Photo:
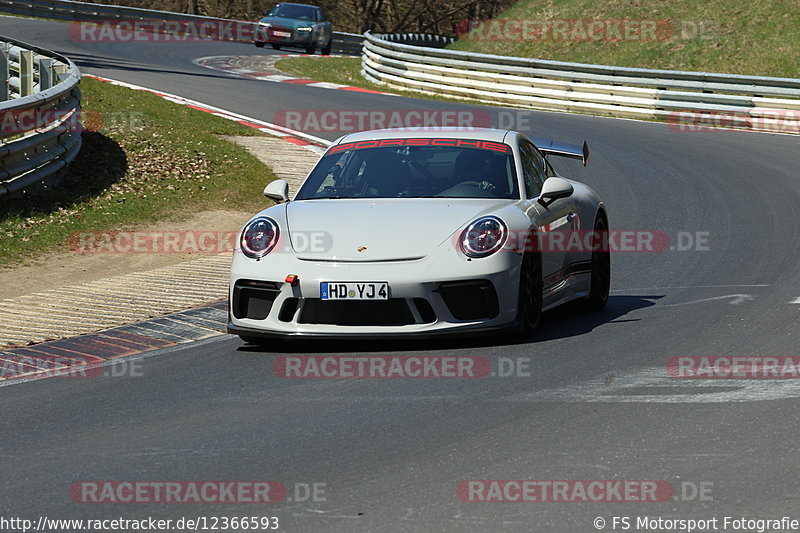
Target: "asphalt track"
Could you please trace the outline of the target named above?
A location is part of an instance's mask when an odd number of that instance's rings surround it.
[[[800,293],[800,153],[797,137],[739,132],[680,132],[661,124],[536,112],[527,132],[572,143],[587,139],[593,151],[589,167],[559,161],[561,171],[593,186],[609,204],[612,228],[666,231],[675,242],[678,232],[708,232],[708,249],[613,255],[613,293],[607,310],[597,315],[575,314],[568,309],[549,313],[538,340],[518,343],[506,338],[474,342],[353,344],[331,343],[283,347],[276,351],[248,348],[230,335],[142,359],[142,376],[86,380],[48,379],[0,387],[3,422],[0,432],[0,516],[80,518],[213,516],[278,516],[285,531],[595,531],[594,517],[603,517],[610,531],[613,516],[800,518],[800,495],[797,486],[800,386],[772,381],[699,382],[664,378],[664,364],[673,356],[800,355]],[[162,90],[264,120],[286,109],[481,110],[495,115],[498,109],[240,79],[193,65],[190,60],[209,55],[272,53],[241,44],[81,43],[71,41],[62,23],[1,18],[0,33],[68,54],[86,72]],[[294,380],[275,377],[271,367],[277,354],[423,354],[526,358],[530,376],[472,379]],[[256,505],[76,504],[68,498],[68,486],[82,480],[256,480],[325,484],[325,501]],[[455,496],[457,483],[471,479],[588,480],[666,480],[674,485],[714,483],[709,501],[675,499],[658,503],[464,503]]]

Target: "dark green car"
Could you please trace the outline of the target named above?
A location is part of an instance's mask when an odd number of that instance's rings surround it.
[[[265,17],[260,20],[256,34],[255,45],[262,48],[267,42],[276,50],[284,46],[303,47],[308,54],[313,54],[316,49],[320,48],[323,55],[330,54],[332,43],[332,23],[325,18],[323,11],[319,7],[305,4],[281,3],[265,13]]]

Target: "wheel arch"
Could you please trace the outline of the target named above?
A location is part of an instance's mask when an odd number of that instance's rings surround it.
[[[609,219],[608,215],[607,208],[603,202],[600,202],[597,207],[594,218],[593,223],[593,228],[595,223],[599,219],[603,219],[606,224],[606,228],[609,229]]]

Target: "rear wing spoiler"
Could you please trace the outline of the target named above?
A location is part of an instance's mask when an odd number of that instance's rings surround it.
[[[562,143],[547,139],[539,138],[532,139],[538,149],[546,156],[550,155],[566,157],[582,160],[584,166],[587,166],[589,155],[589,148],[586,140],[581,147],[565,143]]]

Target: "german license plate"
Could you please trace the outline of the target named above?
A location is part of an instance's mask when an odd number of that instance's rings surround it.
[[[278,37],[288,38],[291,37],[291,33],[282,31],[274,31],[273,34]]]
[[[388,282],[320,282],[320,298],[323,300],[387,300],[389,291]]]

